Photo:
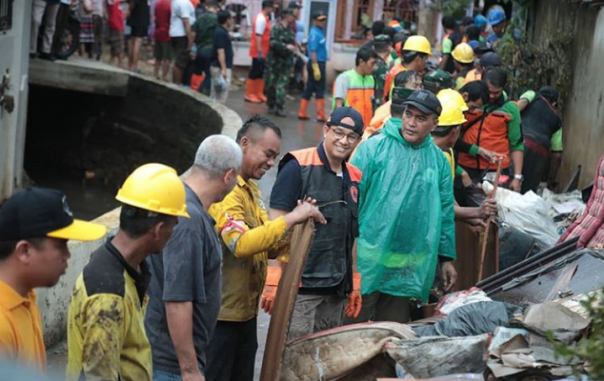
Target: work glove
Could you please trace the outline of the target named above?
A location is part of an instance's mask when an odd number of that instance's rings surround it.
[[[267,277],[263,293],[261,299],[261,307],[266,313],[271,314],[273,309],[277,293],[278,287],[282,272],[281,267],[268,267],[267,272]]]
[[[313,75],[316,82],[319,82],[321,79],[321,71],[318,63],[312,63]]]
[[[358,317],[361,310],[362,303],[362,299],[360,291],[361,287],[361,273],[353,273],[353,291],[348,295],[349,299],[348,304],[345,309],[345,313],[347,317],[356,318]]]

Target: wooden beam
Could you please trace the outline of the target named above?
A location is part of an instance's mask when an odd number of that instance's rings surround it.
[[[313,220],[309,219],[306,223],[297,225],[294,229],[291,241],[290,260],[284,269],[280,280],[270,323],[263,360],[260,381],[276,381],[280,379],[281,375],[284,349],[294,305],[297,294],[302,272],[315,232]]]

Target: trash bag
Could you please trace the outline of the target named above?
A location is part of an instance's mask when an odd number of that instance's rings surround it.
[[[488,333],[492,333],[496,327],[506,325],[513,315],[513,308],[503,302],[491,301],[484,301],[470,304],[457,308],[449,316],[433,325],[423,326],[413,328],[414,332],[420,337],[435,336],[460,337],[471,336]]]
[[[554,246],[559,237],[557,228],[552,218],[548,213],[549,208],[545,201],[531,190],[523,195],[503,188],[498,188],[495,197],[498,204],[498,215],[501,220],[516,228],[517,228],[532,236],[537,240],[542,242],[548,248]],[[490,193],[494,186],[487,182],[483,182],[483,188],[486,193]]]
[[[482,373],[486,368],[487,354],[489,335],[485,334],[477,336],[448,338],[444,337],[424,337],[416,339],[402,340],[394,340],[386,344],[385,348],[388,355],[394,359],[404,372],[402,376],[408,378],[408,375],[418,378],[424,379],[461,373]],[[397,373],[401,370],[397,366]]]

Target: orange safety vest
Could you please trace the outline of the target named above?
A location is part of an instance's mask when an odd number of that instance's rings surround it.
[[[344,105],[356,109],[362,116],[364,123],[364,128],[368,126],[373,116],[373,104],[372,102],[375,90],[374,79],[372,75],[362,76],[354,69],[352,69],[340,74],[348,76],[348,89]],[[335,96],[332,102],[332,108],[335,108]],[[333,93],[335,93],[335,87],[336,83],[334,81],[334,89]]]
[[[512,119],[507,113],[499,111],[492,111],[483,117],[484,113],[481,109],[464,112],[467,121],[462,128],[463,133],[462,140],[463,141],[506,156],[501,164],[503,169],[508,168],[510,163],[509,154],[510,148],[507,123]],[[488,167],[491,170],[497,170],[497,163],[491,164],[480,156],[474,157],[466,153],[459,152],[458,162],[461,166],[469,168],[483,170]]]
[[[465,83],[463,84],[466,84],[473,81],[481,80],[482,78],[482,73],[477,69],[472,69],[474,70],[470,70],[465,77]]]
[[[394,79],[398,73],[402,72],[407,70],[403,65],[401,62],[400,64],[392,68],[388,73],[385,81],[384,90],[384,94],[383,101],[384,103],[388,100],[390,96],[391,90],[394,86]]]
[[[249,53],[252,58],[258,58],[258,51],[256,35],[255,31],[256,29],[255,27],[258,17],[264,17],[266,20],[266,27],[262,36],[261,43],[262,54],[264,58],[268,57],[270,41],[271,26],[269,17],[262,12],[261,12],[253,19],[252,26],[252,34],[251,38],[250,51]]]

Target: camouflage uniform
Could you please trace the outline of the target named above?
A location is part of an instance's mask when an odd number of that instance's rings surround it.
[[[266,86],[267,104],[270,110],[274,110],[282,113],[285,100],[286,88],[292,72],[294,61],[294,53],[286,48],[288,44],[295,45],[295,35],[292,29],[284,26],[280,22],[272,28],[270,38],[270,46],[266,66],[265,76]]]
[[[373,104],[373,110],[375,111],[382,103],[384,92],[385,83],[388,70],[388,65],[380,56],[376,61],[374,69],[372,74],[374,78],[375,88]]]

